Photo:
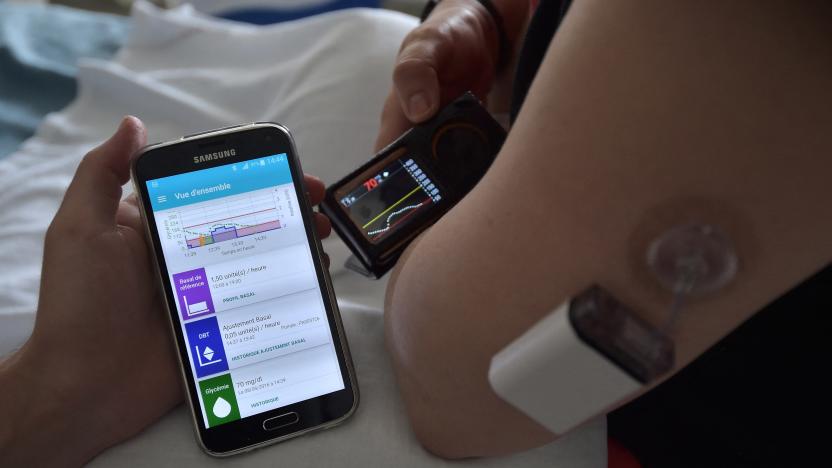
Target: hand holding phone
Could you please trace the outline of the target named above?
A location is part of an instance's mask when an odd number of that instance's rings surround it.
[[[0,385],[3,389],[0,410],[10,431],[0,430],[0,466],[81,466],[101,451],[132,436],[162,416],[182,400],[180,378],[169,336],[169,328],[157,287],[135,198],[120,201],[121,187],[129,178],[129,158],[145,144],[145,130],[140,120],[128,116],[110,139],[87,154],[83,159],[46,234],[44,256],[36,323],[31,337],[20,350],[0,361]]]

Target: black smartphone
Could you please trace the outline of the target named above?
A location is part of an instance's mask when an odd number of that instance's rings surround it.
[[[447,105],[433,118],[409,130],[363,165],[329,187],[320,209],[331,219],[334,229],[350,248],[358,262],[349,262],[347,266],[368,276],[381,277],[393,266],[403,251],[412,240],[440,218],[475,186],[493,162],[506,137],[505,130],[469,91]]]
[[[286,127],[271,123],[257,123],[192,135],[147,147],[133,159],[132,177],[160,278],[200,446],[211,455],[227,456],[340,423],[354,412],[358,403],[358,388],[340,316],[313,219],[292,137]]]

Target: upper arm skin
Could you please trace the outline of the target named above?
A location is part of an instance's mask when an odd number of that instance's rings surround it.
[[[386,309],[387,338],[402,393],[417,435],[429,450],[446,457],[493,455],[534,447],[555,437],[497,397],[488,386],[487,371],[492,356],[554,307],[592,283],[601,284],[653,323],[662,321],[670,299],[652,283],[640,263],[647,241],[662,229],[691,220],[718,223],[732,236],[740,255],[740,273],[728,289],[686,307],[675,332],[678,370],[766,304],[829,262],[832,257],[832,190],[828,181],[832,165],[832,14],[824,2],[693,2],[576,0],[551,46],[520,115],[494,165],[479,185],[455,208],[409,249],[389,282]]]

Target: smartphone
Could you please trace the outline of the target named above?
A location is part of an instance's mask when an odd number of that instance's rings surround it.
[[[133,159],[132,176],[165,298],[199,443],[212,456],[227,456],[341,423],[355,411],[359,398],[353,366],[328,272],[322,261],[322,253],[292,136],[285,127],[272,123],[257,123],[192,135],[145,148]]]

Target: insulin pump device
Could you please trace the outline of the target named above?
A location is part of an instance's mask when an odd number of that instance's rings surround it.
[[[628,397],[669,371],[674,363],[674,344],[666,335],[640,319],[627,307],[602,288],[593,286],[556,308],[492,358],[488,376],[492,389],[502,398],[555,434],[563,434]]]
[[[555,434],[563,434],[591,418],[610,410],[669,373],[674,366],[675,354],[672,335],[683,304],[686,300],[719,291],[737,276],[739,259],[732,240],[718,225],[692,223],[672,227],[649,244],[645,257],[646,265],[660,285],[674,296],[663,324],[654,325],[642,319],[636,311],[620,301],[601,286],[593,285],[555,308],[492,357],[488,377],[491,387],[498,396]]]
[[[433,118],[409,130],[366,163],[327,189],[321,209],[331,220],[334,228],[355,255],[346,265],[368,276],[381,277],[393,266],[402,252],[414,238],[435,222],[466,195],[478,182],[490,166],[504,142],[506,132],[469,91],[445,107]]]

